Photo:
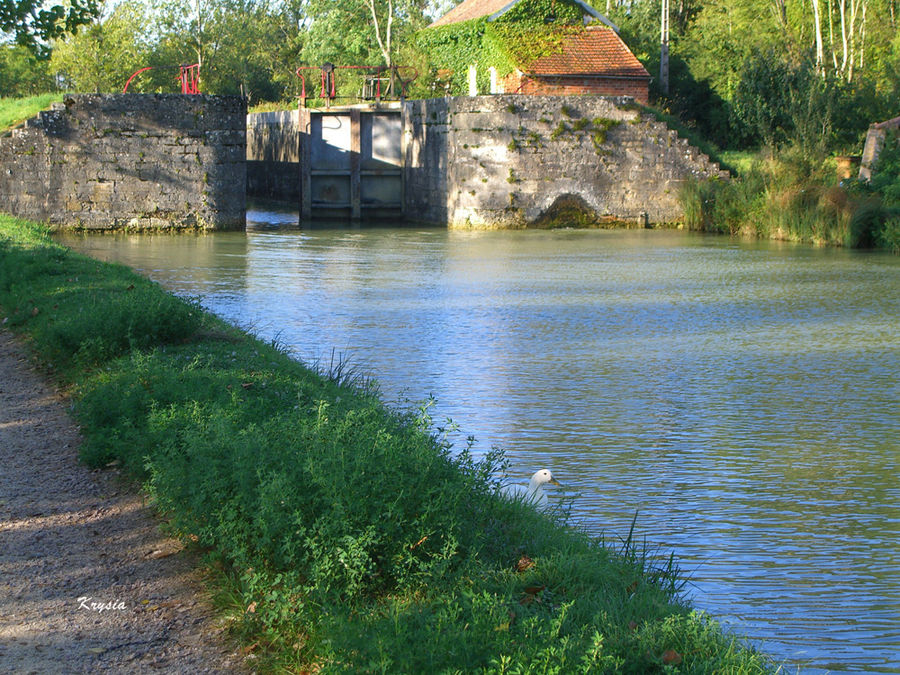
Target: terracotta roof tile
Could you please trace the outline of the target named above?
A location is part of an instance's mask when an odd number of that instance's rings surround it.
[[[650,78],[649,73],[613,30],[604,26],[588,26],[582,31],[572,34],[562,45],[559,53],[539,58],[526,65],[523,69],[530,74],[541,76],[566,75],[600,75],[616,77]]]
[[[437,27],[492,15],[499,11],[510,4],[511,0],[462,0],[464,1],[428,26],[431,27]]]

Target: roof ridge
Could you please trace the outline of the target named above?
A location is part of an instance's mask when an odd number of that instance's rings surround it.
[[[436,28],[485,17],[490,21],[498,18],[520,3],[523,0],[463,0],[460,3],[430,23],[426,28]],[[599,22],[607,25],[614,31],[618,32],[618,27],[614,24],[603,14],[583,0],[569,0],[574,4],[580,6],[584,13],[593,17],[592,23]]]

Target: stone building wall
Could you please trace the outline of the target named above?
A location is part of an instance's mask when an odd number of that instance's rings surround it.
[[[415,219],[460,228],[522,227],[561,224],[598,225],[618,223],[653,224],[676,223],[684,218],[677,192],[687,179],[727,176],[720,168],[664,124],[643,113],[631,98],[496,95],[411,101],[404,107],[404,136],[406,179],[406,213]]]
[[[245,225],[246,197],[245,127],[246,103],[241,97],[167,94],[120,94],[112,95],[67,95],[63,101],[0,138],[0,210],[25,218],[47,222],[52,226],[94,229],[198,228],[211,229],[242,229]]]

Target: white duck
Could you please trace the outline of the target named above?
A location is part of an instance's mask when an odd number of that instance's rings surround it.
[[[510,484],[502,487],[500,493],[503,497],[512,501],[522,501],[526,503],[531,504],[540,509],[545,509],[549,507],[548,499],[543,490],[544,485],[548,484],[560,486],[559,482],[553,478],[551,471],[547,469],[542,469],[533,474],[527,487],[519,484]]]

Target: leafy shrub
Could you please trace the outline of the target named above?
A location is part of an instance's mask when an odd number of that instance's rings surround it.
[[[876,246],[878,234],[881,230],[886,219],[887,213],[881,202],[875,199],[871,199],[862,203],[854,212],[850,221],[850,227],[847,245],[853,248],[872,248]]]
[[[879,245],[895,254],[900,254],[900,216],[896,215],[887,218],[879,235],[878,240]]]

